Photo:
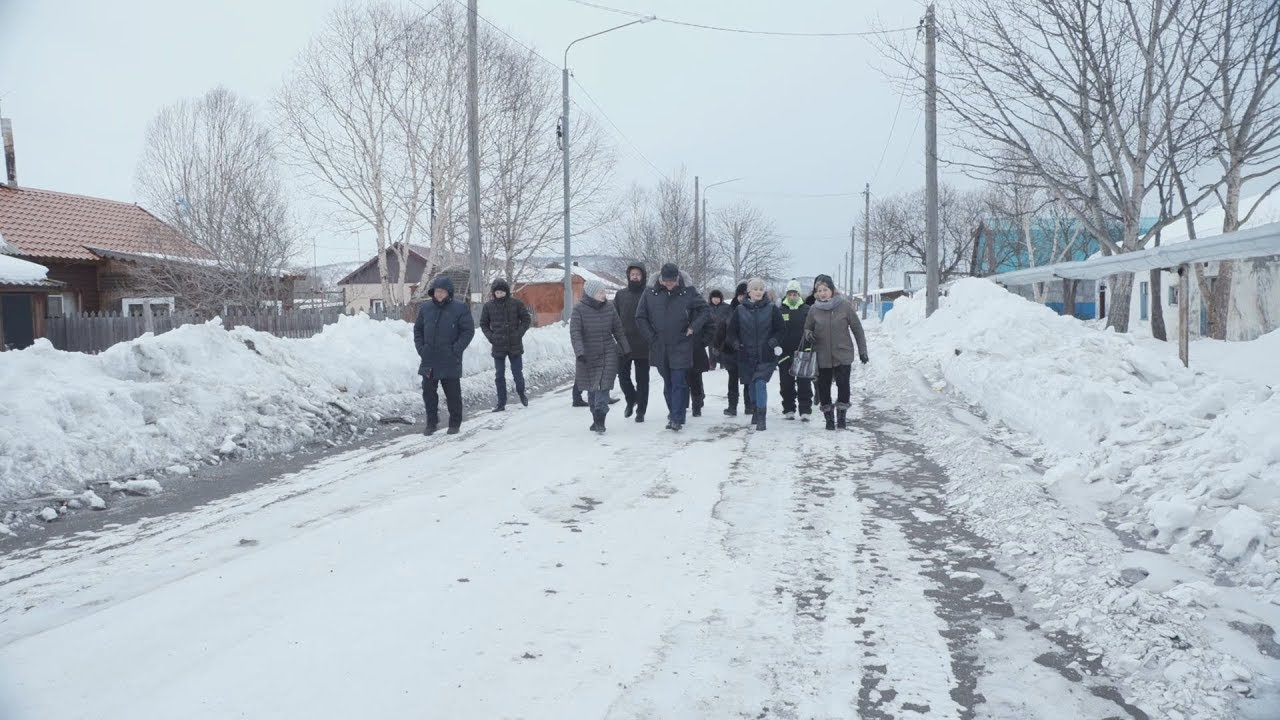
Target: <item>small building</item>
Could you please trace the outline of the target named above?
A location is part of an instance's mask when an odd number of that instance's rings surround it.
[[[63,283],[48,279],[46,267],[8,255],[0,254],[0,351],[22,349],[32,345],[35,339],[43,336],[49,296],[62,293]],[[4,241],[0,240],[0,250]]]
[[[440,270],[432,269],[428,277],[430,250],[424,246],[410,244],[407,251],[404,296],[397,302],[390,302],[384,297],[378,266],[378,254],[372,256],[336,283],[342,293],[342,302],[346,312],[376,312],[384,310],[387,305],[407,305],[412,301],[424,279],[439,274]],[[449,274],[454,283],[455,297],[465,301],[469,292],[470,271],[455,257],[450,255],[446,258],[448,270],[442,271]],[[399,247],[391,246],[384,251],[388,277],[393,286],[397,285],[400,274]]]
[[[528,269],[519,275],[513,285],[512,294],[526,304],[534,318],[535,326],[542,326],[562,320],[564,311],[564,272],[562,263],[551,263],[542,268]],[[616,280],[586,269],[575,263],[571,269],[571,280],[574,303],[581,299],[585,283],[590,280],[602,282],[610,298],[624,286]]]
[[[884,287],[886,288],[870,289],[868,293],[871,304],[870,310],[876,313],[877,318],[883,320],[884,316],[892,309],[895,300],[912,295],[911,291],[903,287]],[[861,293],[851,295],[859,312],[867,301],[865,296]]]

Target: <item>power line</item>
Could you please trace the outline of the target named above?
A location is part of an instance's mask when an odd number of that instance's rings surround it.
[[[571,75],[574,83],[618,134],[658,175],[661,179],[666,179],[667,175],[660,170],[616,124],[587,90],[576,77]]]
[[[796,193],[781,191],[757,191],[735,190],[729,189],[722,192],[743,195],[751,195],[806,199],[816,199],[850,197],[860,195],[861,191],[855,192],[806,193]]]
[[[655,15],[610,7],[585,0],[570,0],[570,2],[634,18],[650,17],[657,22],[698,29],[752,35],[787,37],[852,37],[890,34],[915,29],[915,27],[868,31],[844,32],[801,32],[767,31],[728,27],[662,18]]]
[[[515,37],[483,15],[477,12],[475,16],[479,19],[544,62],[554,69],[559,70],[560,66],[544,56],[535,49]],[[464,0],[454,0],[454,2],[464,8],[469,13],[470,11]],[[413,4],[417,5],[416,0]]]
[[[878,175],[882,168],[887,152],[888,148],[893,136],[899,116],[905,93],[899,93],[899,97],[891,125],[890,132],[882,150],[882,155],[873,174],[872,184],[875,184],[878,179]],[[913,68],[918,44],[912,46],[911,56],[908,64]]]

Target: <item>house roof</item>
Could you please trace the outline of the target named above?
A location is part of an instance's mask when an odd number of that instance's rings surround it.
[[[24,187],[15,188],[0,185],[0,230],[11,249],[25,257],[93,261],[101,259],[91,248],[100,248],[114,251],[188,257],[207,257],[207,252],[183,237],[167,224],[137,205],[104,199]]]
[[[377,263],[380,254],[376,253],[367,260],[356,267],[348,273],[341,279],[337,281],[336,285],[343,285],[350,284],[354,279],[358,275],[367,268]],[[410,243],[409,246],[409,256],[416,256],[426,262],[429,258],[429,247]],[[390,254],[395,252],[394,247],[388,246],[384,252]]]
[[[15,288],[35,288],[51,290],[62,287],[63,283],[47,279],[47,270],[44,266],[30,262],[8,255],[0,254],[0,288],[10,289]]]
[[[558,263],[554,263],[542,269],[528,268],[516,278],[515,284],[522,285],[545,283],[563,283],[564,276],[563,265]],[[601,282],[607,290],[617,290],[623,288],[626,283],[620,283],[581,267],[574,264],[572,268],[572,275],[583,278],[584,282],[595,280]]]

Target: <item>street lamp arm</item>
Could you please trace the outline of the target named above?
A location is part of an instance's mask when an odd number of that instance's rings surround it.
[[[585,36],[573,40],[566,48],[564,54],[564,62],[563,67],[568,68],[568,54],[570,49],[579,42],[636,24],[646,23],[656,19],[656,15],[636,20],[613,27]]]

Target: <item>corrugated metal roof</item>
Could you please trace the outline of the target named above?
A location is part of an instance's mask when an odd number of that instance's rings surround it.
[[[1025,285],[1062,279],[1095,280],[1119,273],[1147,271],[1157,269],[1172,269],[1184,264],[1228,260],[1235,260],[1280,255],[1280,223],[1271,223],[1249,229],[1204,239],[1115,255],[1095,257],[1088,260],[1050,265],[994,275],[990,279],[1002,285]]]
[[[0,231],[11,248],[26,257],[93,261],[101,258],[89,248],[95,247],[118,251],[189,257],[206,257],[207,253],[180,235],[171,227],[137,205],[91,197],[23,187],[16,188],[0,185]]]

